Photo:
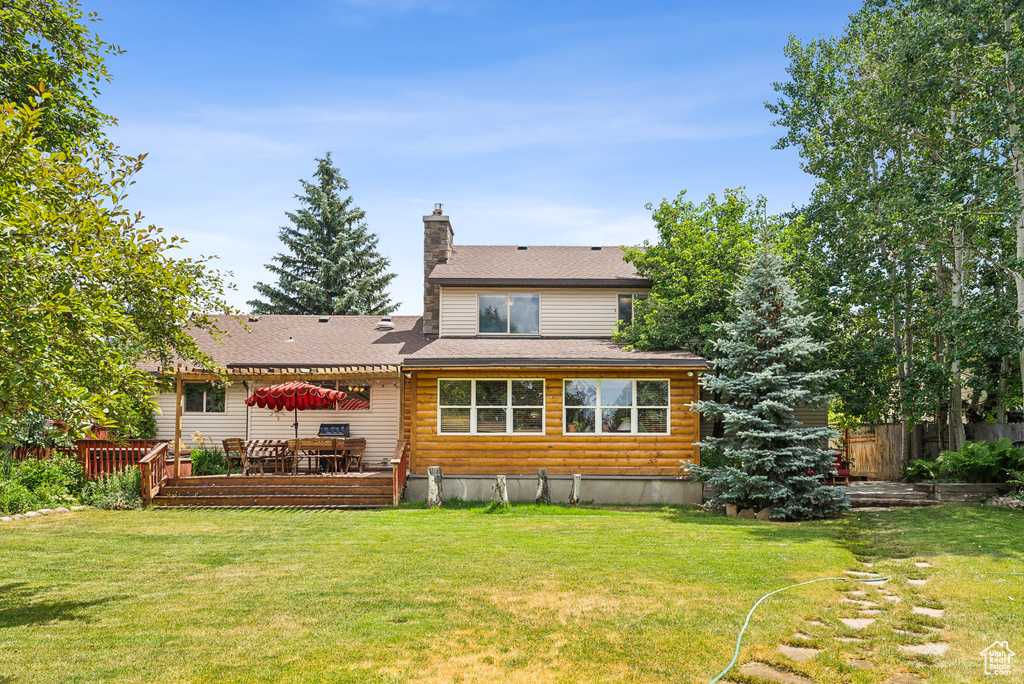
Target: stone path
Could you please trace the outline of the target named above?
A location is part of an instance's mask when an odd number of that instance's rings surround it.
[[[834,653],[823,661],[816,658],[833,642],[844,644],[846,667],[869,671],[879,667],[893,668],[891,650],[884,661],[877,660],[884,651],[879,649],[876,640],[887,632],[900,635],[896,650],[905,658],[900,667],[921,672],[904,672],[890,676],[881,684],[917,684],[926,681],[920,668],[926,668],[947,653],[950,646],[941,639],[943,628],[934,625],[946,616],[941,604],[920,594],[920,588],[928,584],[920,574],[934,567],[924,560],[898,559],[882,562],[884,575],[873,571],[876,564],[861,556],[860,567],[844,571],[850,578],[848,586],[834,606],[823,607],[818,615],[804,621],[805,627],[793,634],[788,643],[777,644],[777,658],[762,658],[768,662],[749,662],[740,667],[739,673],[754,680],[782,684],[805,684],[813,681],[813,673],[834,658]],[[892,587],[870,580],[889,576],[890,564],[905,566],[892,568]],[[922,624],[921,618],[933,621],[932,625]],[[904,579],[909,573],[914,579]]]

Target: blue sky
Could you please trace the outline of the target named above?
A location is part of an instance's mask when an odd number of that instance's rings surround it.
[[[84,0],[83,7],[103,17],[95,30],[128,52],[107,62],[115,81],[104,87],[99,107],[120,120],[110,137],[127,153],[150,153],[127,204],[152,222],[189,240],[189,253],[219,256],[218,267],[233,272],[231,301],[244,311],[255,281],[270,280],[263,266],[280,248],[276,232],[297,205],[298,179],[312,177],[314,158],[330,150],[398,277],[391,288],[403,314],[420,314],[422,299],[422,216],[443,201],[459,244],[631,244],[656,237],[645,205],[688,189],[691,200],[737,186],[768,197],[771,212],[805,201],[812,186],[793,152],[770,149],[780,133],[761,103],[775,97],[770,83],[786,78],[783,48],[790,32],[802,39],[839,33],[854,2],[535,2],[523,0],[312,0],[233,2],[178,0]]]

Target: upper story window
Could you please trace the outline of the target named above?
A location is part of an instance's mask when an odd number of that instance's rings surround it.
[[[520,294],[478,294],[478,331],[482,334],[505,334],[536,335],[540,334],[540,294]]]
[[[568,379],[564,381],[563,416],[565,433],[601,434],[669,434],[669,381],[665,379]]]
[[[209,383],[185,383],[183,388],[184,402],[184,411],[191,413],[225,413],[225,388],[214,386]]]
[[[630,325],[633,321],[633,315],[635,302],[647,299],[648,294],[618,294],[618,319],[622,325]]]
[[[438,381],[438,433],[443,434],[544,434],[544,381],[540,379],[479,379],[443,379]]]

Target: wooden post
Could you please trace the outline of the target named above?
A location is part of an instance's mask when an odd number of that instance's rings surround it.
[[[495,503],[503,507],[508,507],[509,505],[507,490],[507,483],[505,475],[496,475],[496,482],[492,487],[495,497]]]
[[[551,503],[551,498],[547,470],[544,468],[538,468],[538,486],[536,495],[533,503]]]
[[[569,504],[572,506],[578,506],[580,501],[581,479],[581,474],[574,474],[572,478],[572,485],[569,500]]]
[[[183,381],[180,369],[176,369],[176,388],[174,446],[174,478],[180,478],[182,414],[183,406]]]
[[[440,507],[443,503],[442,478],[441,468],[438,466],[431,466],[427,468],[428,481],[427,504],[429,508]]]

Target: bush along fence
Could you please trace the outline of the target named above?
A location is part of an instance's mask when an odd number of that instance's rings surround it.
[[[166,442],[157,440],[134,440],[116,441],[96,439],[77,440],[75,447],[54,447],[50,448],[28,447],[16,447],[9,452],[14,461],[35,460],[43,460],[59,455],[63,455],[76,458],[81,464],[86,477],[92,481],[104,476],[122,472],[125,468],[138,465],[144,456],[155,447]]]

